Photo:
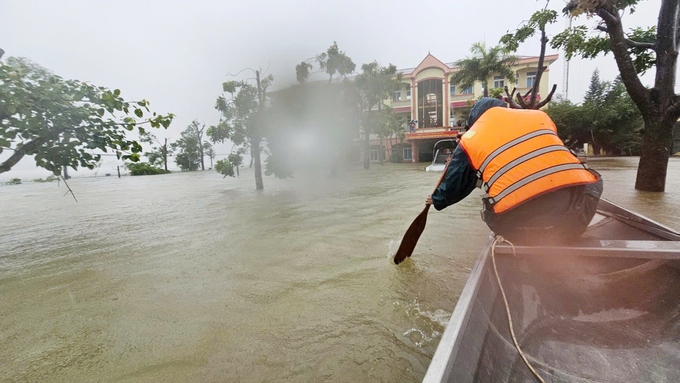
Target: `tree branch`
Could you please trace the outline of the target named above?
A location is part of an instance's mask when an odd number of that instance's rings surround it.
[[[14,149],[14,154],[11,156],[0,165],[0,174],[8,171],[25,156],[26,153],[32,152],[39,147],[44,144],[47,140],[46,138],[36,138],[36,139],[29,141],[23,145],[18,148]]]
[[[546,34],[544,26],[541,30],[541,46],[537,72],[536,75],[533,86],[533,90],[529,104],[531,109],[534,109],[536,105],[536,99],[538,92],[542,75],[545,70],[544,63],[546,47],[548,40]]]
[[[656,50],[656,43],[637,42],[629,38],[624,36],[624,38],[628,46],[632,48],[641,48],[653,50]],[[609,31],[607,27],[602,25],[597,25],[596,29],[606,33]]]
[[[662,0],[658,18],[657,32],[656,73],[654,88],[658,89],[660,99],[669,102],[674,95],[676,69],[678,54],[676,43],[676,37],[678,24],[680,0]],[[667,108],[671,105],[661,105],[662,110]]]
[[[622,24],[618,14],[614,15],[606,9],[600,8],[596,12],[605,22],[607,26],[609,36],[612,43],[612,50],[620,72],[622,80],[631,98],[641,110],[649,110],[651,106],[649,95],[649,91],[644,87],[639,78],[632,60],[628,52],[628,47],[626,42]]]
[[[541,101],[537,106],[536,109],[539,109],[546,105],[549,101],[550,102],[557,88],[557,86],[555,83],[552,88],[552,89],[548,95],[545,100]]]
[[[70,192],[76,202],[77,204],[78,202],[72,190],[66,181],[66,179],[62,176],[60,176],[64,182],[68,190],[64,195],[65,196]]]
[[[505,100],[510,106],[510,108],[515,109],[521,109],[521,107],[515,102],[513,98],[517,88],[513,87],[512,93],[510,93],[507,86],[505,86],[504,89],[507,96]]]
[[[518,93],[516,96],[517,99],[521,109],[528,109],[528,107],[525,102],[524,99],[526,96],[522,97],[521,93]]]

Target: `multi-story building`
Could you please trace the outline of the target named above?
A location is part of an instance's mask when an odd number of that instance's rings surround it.
[[[436,141],[447,138],[455,138],[457,134],[463,130],[470,109],[475,100],[483,93],[482,82],[476,82],[473,87],[463,88],[451,81],[453,74],[459,70],[453,63],[444,63],[429,53],[416,68],[401,69],[402,78],[401,85],[384,104],[391,106],[399,118],[406,133],[405,139],[401,141],[396,139],[384,139],[382,148],[377,136],[371,135],[370,140],[371,148],[369,154],[371,161],[379,161],[379,150],[384,150],[385,159],[389,159],[394,150],[400,150],[405,162],[432,162],[432,149]],[[524,94],[533,86],[537,71],[538,57],[521,57],[511,68],[515,74],[514,82],[497,75],[492,75],[488,80],[489,88],[515,87]],[[549,94],[549,68],[542,75],[538,97]],[[558,55],[545,56],[544,66],[549,66],[558,59]],[[413,127],[408,122],[417,119],[417,124]]]

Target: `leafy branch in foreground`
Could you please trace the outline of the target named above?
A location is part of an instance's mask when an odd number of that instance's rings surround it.
[[[676,72],[680,43],[680,0],[662,0],[660,7],[656,26],[645,28],[637,28],[626,32],[622,18],[625,14],[634,12],[639,0],[598,1],[588,0],[571,0],[564,9],[565,14],[571,16],[585,15],[589,18],[600,19],[590,32],[585,26],[578,26],[564,31],[553,38],[552,48],[564,48],[567,59],[576,55],[586,58],[593,58],[601,54],[612,53],[619,69],[621,80],[631,98],[641,113],[644,123],[641,156],[635,186],[637,190],[652,191],[664,191],[670,152],[673,145],[673,129],[680,115],[680,95],[675,93]],[[641,82],[640,75],[651,68],[655,68],[655,79],[652,87],[648,88]]]
[[[27,59],[10,57],[6,62],[0,62],[0,141],[0,153],[5,149],[13,149],[13,154],[0,164],[0,174],[9,171],[26,155],[33,155],[37,165],[59,175],[64,167],[94,169],[101,158],[97,151],[107,153],[113,150],[119,159],[138,161],[143,148],[137,141],[128,138],[126,133],[136,129],[143,134],[146,126],[154,128],[169,127],[174,114],[160,115],[150,111],[148,100],[124,101],[119,89],[111,90],[76,80],[65,80]]]

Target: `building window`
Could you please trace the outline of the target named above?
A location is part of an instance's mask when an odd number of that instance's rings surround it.
[[[401,92],[399,91],[394,91],[392,95],[392,101],[401,101]]]
[[[376,149],[371,149],[370,152],[370,160],[373,161],[378,161],[378,150]]]
[[[536,77],[536,72],[527,72],[526,77],[526,87],[533,87]]]
[[[467,87],[463,89],[462,94],[472,94],[473,92],[472,86],[468,87]]]
[[[410,85],[406,85],[406,100],[411,100],[411,89]]]
[[[517,72],[516,75],[516,82],[517,86],[519,86],[520,76],[519,72]]]
[[[455,91],[456,89],[455,85],[450,85],[450,95],[453,96],[455,95]]]
[[[441,79],[429,79],[418,82],[418,106],[417,117],[419,125],[418,128],[441,127],[444,123],[442,119],[443,117],[443,86]]]
[[[502,88],[505,86],[504,81],[504,77],[502,76],[494,76],[493,88]]]
[[[406,160],[412,160],[412,148],[403,148],[403,159]]]

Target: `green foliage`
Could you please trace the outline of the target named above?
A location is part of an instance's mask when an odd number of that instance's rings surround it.
[[[215,126],[211,126],[206,133],[210,137],[211,141],[220,143],[230,140],[237,145],[241,145],[248,144],[251,138],[263,136],[266,132],[262,124],[258,123],[264,121],[260,108],[260,101],[258,97],[258,90],[255,86],[242,82],[228,82],[229,86],[224,88],[232,91],[232,98],[226,99],[224,95],[219,96],[214,107],[221,113],[221,120],[219,124]],[[274,77],[270,75],[261,80],[262,93],[264,93],[270,85]]]
[[[546,111],[556,125],[560,136],[568,147],[579,148],[584,143],[591,144],[596,151],[603,150],[608,153],[617,154],[639,154],[641,147],[641,129],[643,125],[641,114],[626,92],[625,88],[619,78],[612,83],[601,81],[596,70],[591,79],[591,83],[582,105],[576,105],[568,101],[560,101],[552,103]]]
[[[175,161],[182,171],[193,171],[197,170],[201,164],[202,154],[201,140],[202,129],[205,127],[195,120],[181,133],[181,138],[171,144],[171,147],[178,152],[175,158]]]
[[[523,23],[514,33],[508,31],[500,40],[500,42],[508,52],[513,52],[517,50],[520,44],[524,42],[538,31],[544,30],[547,24],[552,24],[556,22],[557,18],[557,12],[549,9],[542,9],[534,13],[527,22]]]
[[[7,185],[18,185],[22,183],[20,178],[13,178],[9,180],[11,181],[6,182]]]
[[[234,171],[234,167],[231,162],[227,159],[223,159],[218,161],[215,163],[215,171],[225,176],[229,176],[234,177],[235,175]]]
[[[164,166],[167,162],[167,157],[174,152],[173,151],[172,146],[168,147],[165,143],[161,144],[161,142],[154,135],[149,132],[145,132],[140,135],[140,141],[145,143],[154,144],[158,144],[155,146],[153,146],[151,151],[144,153],[148,160],[151,165],[158,166]]]
[[[484,88],[484,95],[488,97],[488,81],[489,77],[497,73],[507,79],[510,83],[515,83],[515,73],[509,68],[513,63],[517,61],[516,57],[508,54],[504,47],[497,46],[488,49],[483,42],[477,42],[471,48],[472,56],[465,59],[461,60],[455,64],[461,69],[453,75],[451,80],[452,84],[458,84],[459,87],[464,88],[473,86],[476,81],[481,81]]]
[[[242,152],[240,149],[239,151],[229,154],[228,159],[228,160],[234,167],[238,167],[242,165],[243,161]]]
[[[26,154],[33,155],[37,166],[47,169],[56,175],[60,174],[63,167],[69,166],[75,169],[82,166],[93,170],[100,158],[96,151],[115,152],[117,157],[138,162],[142,147],[137,141],[127,138],[126,132],[138,128],[140,132],[144,131],[142,124],[149,124],[152,128],[168,127],[175,115],[158,115],[149,111],[149,101],[125,101],[120,95],[120,90],[111,90],[76,80],[66,80],[25,59],[10,58],[4,63],[0,63],[0,137],[0,152],[5,148],[14,148],[14,155],[0,165],[0,173],[7,171]]]
[[[595,36],[590,36],[586,26],[580,25],[564,31],[554,36],[550,45],[555,49],[563,49],[565,53],[565,58],[570,59],[576,55],[588,59],[594,58],[602,54],[606,55],[612,51],[611,41],[608,34],[599,29]],[[628,53],[632,57],[636,72],[642,75],[656,64],[656,53],[652,50],[640,47],[628,46]],[[657,37],[656,30],[656,25],[646,29],[640,28],[636,28],[631,30],[627,37],[634,41],[642,43],[654,43]]]
[[[329,76],[329,84],[332,80],[333,76],[337,74],[343,76],[343,77],[353,72],[356,66],[349,56],[346,55],[344,51],[340,51],[336,41],[327,50],[327,51],[317,55],[316,59],[320,68],[326,72]]]
[[[270,154],[265,161],[265,175],[269,176],[273,175],[277,178],[282,179],[289,178],[293,178],[293,172],[292,168],[288,162],[288,158],[283,157],[279,158],[276,154]]]
[[[311,64],[304,61],[302,62],[296,66],[296,78],[298,82],[302,84],[303,83],[308,79],[310,74],[310,70],[313,68],[312,64]]]
[[[49,175],[51,176],[47,176],[45,179],[41,178],[34,179],[33,182],[37,182],[41,183],[48,182],[52,182],[58,179],[57,178],[57,177],[53,175]]]
[[[126,163],[125,166],[130,172],[131,176],[147,175],[166,174],[171,172],[154,166],[148,163],[144,163],[140,162],[141,163]]]

